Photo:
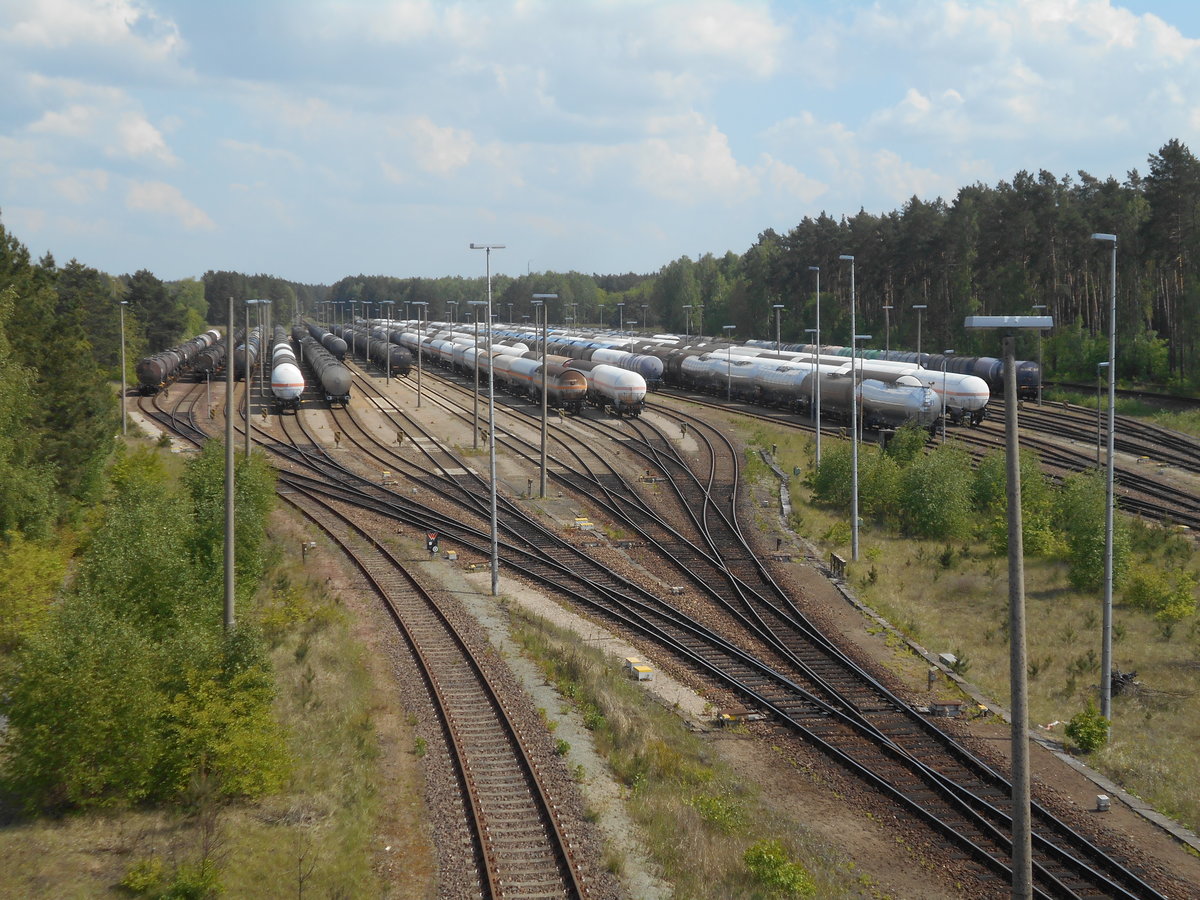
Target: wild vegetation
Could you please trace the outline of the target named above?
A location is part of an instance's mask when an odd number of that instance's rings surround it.
[[[854,865],[795,820],[772,810],[755,785],[741,781],[713,748],[685,728],[679,717],[651,702],[645,692],[620,674],[605,654],[580,642],[577,636],[513,605],[509,607],[514,639],[582,718],[596,748],[624,789],[627,809],[644,833],[648,852],[678,896],[693,898],[826,897],[857,896],[871,888],[870,879],[855,872]],[[620,872],[624,864],[619,855],[609,855],[610,869]]]
[[[1112,738],[1108,743],[1094,711],[1100,676],[1100,631],[1104,536],[1104,484],[1100,475],[1079,474],[1056,490],[1040,475],[1035,454],[1023,452],[1021,459],[1031,726],[1088,754],[1089,763],[1192,828],[1200,827],[1200,803],[1189,786],[1200,729],[1200,615],[1196,614],[1200,564],[1189,536],[1118,514],[1114,544],[1114,665],[1125,676],[1114,689]],[[848,576],[858,595],[911,638],[932,651],[954,654],[957,670],[1003,706],[1009,703],[1007,545],[1004,454],[990,454],[972,471],[952,442],[906,461],[910,442],[900,439],[886,451],[862,447],[860,560],[849,564]],[[822,466],[814,469],[811,438],[761,428],[748,439],[754,446],[778,445],[781,465],[811,473],[790,483],[794,530],[828,550],[849,558],[848,446],[830,442],[822,447]],[[919,516],[899,512],[901,503],[923,503],[922,498],[941,498],[945,511],[927,507]],[[943,485],[921,473],[942,472]]]

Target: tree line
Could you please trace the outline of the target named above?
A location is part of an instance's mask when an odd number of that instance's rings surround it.
[[[966,315],[1048,314],[1056,324],[1044,337],[1044,362],[1054,377],[1089,380],[1107,353],[1111,288],[1109,281],[1111,244],[1091,240],[1094,232],[1118,235],[1117,321],[1119,378],[1194,389],[1200,378],[1194,359],[1200,332],[1200,163],[1184,143],[1172,139],[1148,157],[1148,173],[1129,172],[1124,180],[1023,171],[993,186],[978,183],[961,188],[952,200],[912,197],[899,211],[806,217],[784,234],[767,228],[744,253],[680,257],[653,273],[614,275],[545,272],[493,277],[493,312],[503,320],[533,320],[532,293],[558,293],[550,305],[550,322],[614,328],[623,320],[631,330],[719,335],[730,324],[739,338],[775,336],[775,304],[781,304],[780,335],[787,342],[807,342],[820,303],[822,343],[849,344],[850,263],[840,257],[853,256],[859,332],[873,334],[871,345],[916,349],[920,329],[922,350],[935,353],[952,347],[959,355],[997,355],[995,335],[966,333],[961,326]],[[344,278],[311,300],[371,305],[372,314],[381,315],[380,300],[393,300],[392,314],[418,316],[413,303],[426,303],[425,318],[470,322],[470,302],[487,299],[485,277],[407,278],[361,275]],[[1023,335],[1017,354],[1034,359],[1037,336]],[[301,306],[307,312],[328,314],[329,308]]]

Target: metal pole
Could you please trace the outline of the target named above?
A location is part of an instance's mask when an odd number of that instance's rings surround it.
[[[851,334],[851,392],[850,396],[852,427],[851,437],[852,445],[852,497],[851,501],[852,549],[851,553],[853,562],[859,560],[858,485],[858,392],[856,334],[856,321],[855,260],[853,255],[841,255],[838,259],[851,262],[850,322]]]
[[[918,367],[922,367],[921,350],[922,311],[928,308],[926,304],[913,305],[912,309],[917,310],[918,320],[917,361]]]
[[[121,432],[123,437],[127,435],[126,396],[127,392],[124,312],[124,307],[129,301],[119,301],[121,344],[120,362],[121,372]]]
[[[385,342],[386,346],[385,350],[386,356],[386,379],[385,383],[390,385],[390,361],[392,353],[391,349],[390,332],[390,315],[391,307],[395,302],[392,300],[384,300],[379,303],[386,308],[387,315],[385,321]]]
[[[487,245],[471,243],[470,249],[485,249],[487,293],[487,339],[488,361],[489,413],[489,432],[488,437],[490,462],[491,502],[491,520],[492,556],[491,565],[492,571],[491,592],[494,597],[498,594],[499,569],[496,465],[495,452],[495,426],[494,375],[491,349],[492,345],[492,294],[490,268],[490,252],[494,249],[504,249],[505,245]]]
[[[234,354],[235,332],[234,303],[233,296],[228,296],[228,325],[226,367],[225,448],[225,521],[224,564],[224,627],[227,632],[232,630],[234,626],[235,570],[235,489],[234,410]]]
[[[690,312],[693,306],[689,304],[682,307],[685,313],[685,336],[690,342]]]
[[[1093,239],[1111,242],[1111,260],[1110,277],[1111,287],[1108,374],[1108,407],[1104,584],[1101,673],[1101,714],[1112,723],[1112,677],[1113,586],[1115,423],[1116,338],[1117,318],[1116,295],[1116,268],[1117,236],[1113,234],[1092,234]]]
[[[1038,373],[1037,406],[1040,408],[1043,404],[1043,376],[1042,372],[1043,364],[1043,333],[1039,328],[1038,333]],[[1046,304],[1035,304],[1031,307],[1035,312],[1035,314],[1047,308]],[[1093,238],[1097,237],[1093,234]]]
[[[780,329],[781,312],[784,307],[784,304],[774,304],[776,331],[776,355],[780,354],[781,350]]]
[[[814,374],[816,374],[814,408],[815,406],[815,463],[819,467],[821,460],[821,400],[820,396],[821,380],[816,371],[818,364],[817,359],[820,347],[820,266],[808,266],[809,270],[816,272],[816,300],[815,304],[816,316],[816,323],[814,343]]]
[[[883,309],[885,313],[885,358],[890,360],[890,312],[894,307],[890,305],[883,305]]]
[[[549,300],[558,298],[558,293],[538,293],[533,295],[534,303],[541,307],[542,319],[542,357],[541,421],[540,496],[544,499],[546,495],[547,483],[547,431],[548,413],[547,402],[548,380],[548,362],[547,357]]]
[[[1022,517],[1016,388],[1015,338],[1007,334],[1003,339],[1004,355],[1004,372],[1009,562],[1010,642],[1012,790],[1012,898],[1032,898],[1032,867],[1029,756],[1027,733],[1028,709],[1026,655]]]
[[[942,417],[941,439],[943,444],[946,442],[946,424],[949,413],[948,408],[947,379],[947,367],[948,357],[955,352],[952,350],[943,350],[943,357],[942,365],[943,375],[943,381],[942,404],[943,404]]]
[[[731,401],[732,397],[731,386],[731,347],[726,347],[727,363],[727,400]],[[730,340],[731,334],[736,325],[726,325],[722,327],[726,334],[726,339]]]
[[[250,367],[250,307],[253,302],[247,299],[245,309],[246,334],[244,342],[244,376],[246,385],[245,396],[245,457],[249,459],[251,452],[251,431],[252,427],[250,409],[252,377]]]
[[[417,307],[418,317],[417,337],[418,351],[417,402],[417,408],[420,409],[422,404],[422,356],[423,334],[423,309],[426,303],[425,301],[413,303]]]

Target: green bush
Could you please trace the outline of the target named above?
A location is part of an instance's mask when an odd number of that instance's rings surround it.
[[[1109,720],[1101,715],[1094,702],[1089,700],[1087,708],[1073,717],[1066,727],[1066,735],[1085,753],[1090,753],[1102,747],[1107,743],[1110,724]]]
[[[905,532],[913,537],[938,538],[956,537],[966,533],[972,520],[971,488],[972,476],[969,456],[963,449],[949,445],[943,445],[914,462],[901,474],[899,495],[901,510],[901,523]]]
[[[779,840],[764,840],[756,843],[746,850],[743,859],[753,878],[777,896],[803,898],[816,896],[816,886],[811,876],[800,863],[791,860]]]

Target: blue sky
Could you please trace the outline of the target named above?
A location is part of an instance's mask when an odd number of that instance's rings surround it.
[[[805,216],[891,212],[912,196],[951,199],[963,184],[1008,180],[1020,170],[1122,178],[1173,137],[1200,153],[1200,15],[1194,3],[1102,0],[896,0],[892,2],[735,2],[731,0],[476,0],[469,2],[310,0],[0,0],[0,221],[37,256],[47,251],[116,274],[145,268],[168,280],[223,268],[324,284],[358,273],[404,276],[478,275],[484,263],[470,242],[504,243],[492,257],[493,271],[651,272],[681,255],[741,253],[768,227],[785,232]]]

